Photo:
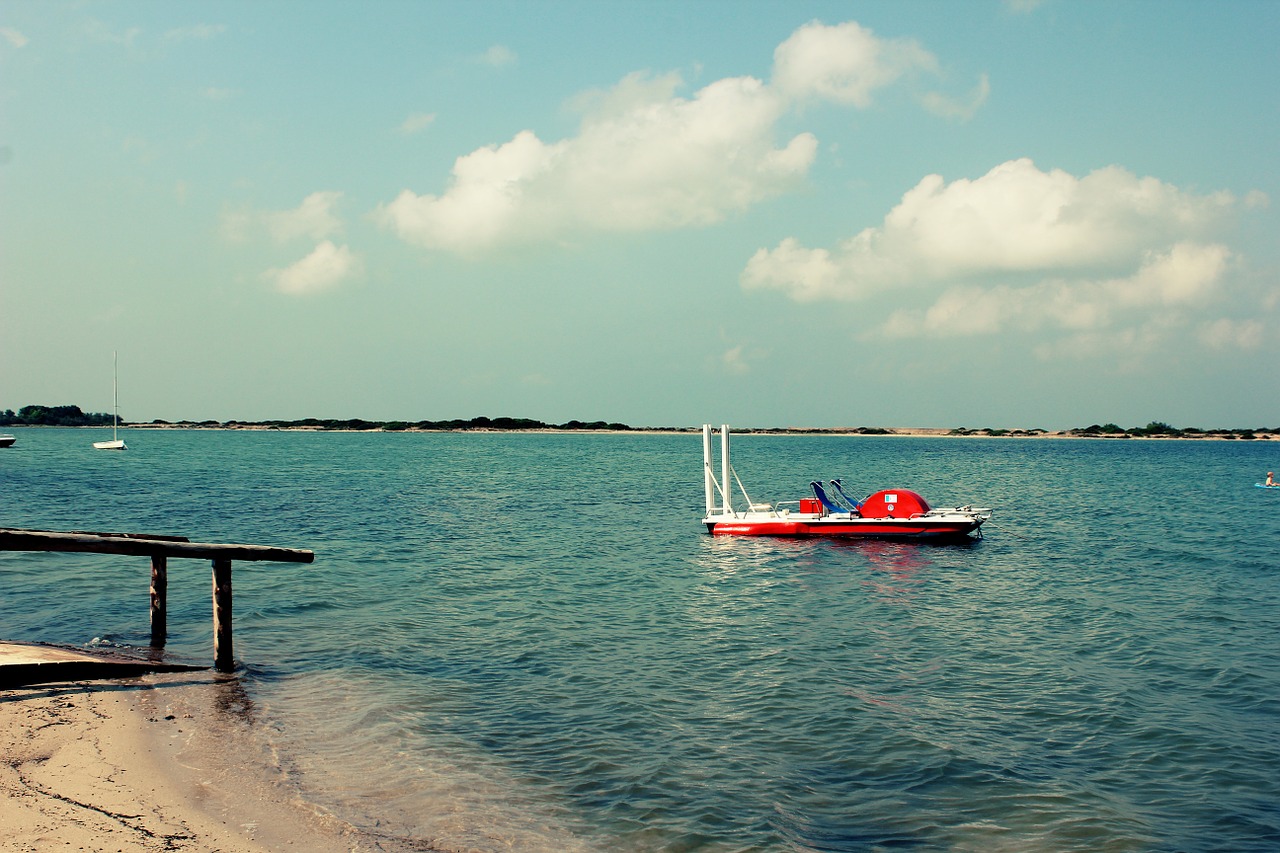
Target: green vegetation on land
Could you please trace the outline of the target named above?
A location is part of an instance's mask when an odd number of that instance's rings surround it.
[[[550,424],[531,419],[506,417],[490,418],[481,416],[467,420],[457,419],[442,421],[370,421],[362,419],[319,419],[248,421],[233,420],[222,422],[214,420],[172,422],[157,419],[147,424],[128,424],[122,417],[120,425],[220,428],[252,427],[257,428],[336,430],[382,430],[387,431],[420,430],[539,430],[543,429],[628,431],[633,429],[625,424],[601,421],[587,422],[572,420],[562,424]],[[77,406],[51,406],[34,405],[21,408],[16,414],[11,409],[0,410],[0,426],[99,426],[112,424],[112,414],[85,413]]]
[[[406,421],[372,421],[361,419],[319,419],[248,421],[153,421],[148,424],[128,424],[121,418],[120,425],[185,428],[342,430],[347,431],[510,431],[555,430],[574,431],[697,432],[695,427],[633,427],[617,422],[571,420],[559,425],[532,419],[505,417],[491,418],[482,416],[469,419]],[[945,434],[955,436],[1032,437],[1063,434],[1080,437],[1117,438],[1215,438],[1249,440],[1280,433],[1280,428],[1202,429],[1195,427],[1178,428],[1162,422],[1152,422],[1143,427],[1123,428],[1113,423],[1071,429],[1061,433],[1051,433],[1045,429],[955,428]],[[110,426],[113,417],[106,413],[86,413],[75,405],[55,406],[32,405],[23,407],[16,413],[10,409],[0,410],[0,426]],[[896,430],[866,426],[854,428],[798,428],[794,427],[744,428],[736,432],[764,434],[833,434],[894,435]]]
[[[1101,425],[1094,424],[1088,427],[1069,430],[1072,435],[1111,438],[1151,437],[1192,438],[1215,437],[1228,439],[1255,440],[1259,433],[1273,433],[1280,432],[1280,428],[1211,429],[1206,430],[1195,427],[1178,428],[1162,422],[1152,422],[1143,427],[1136,427],[1126,430],[1113,423]]]
[[[76,405],[55,406],[31,405],[21,408],[16,414],[10,409],[0,410],[0,426],[110,426],[113,421],[111,413],[85,413]]]

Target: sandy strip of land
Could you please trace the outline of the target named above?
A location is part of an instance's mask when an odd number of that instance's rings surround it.
[[[394,850],[300,800],[262,739],[252,737],[255,709],[237,680],[209,673],[171,673],[116,680],[43,685],[0,691],[0,851],[28,852],[64,849],[97,853],[151,853],[155,851],[184,851],[188,853],[262,853],[281,850],[326,852]]]

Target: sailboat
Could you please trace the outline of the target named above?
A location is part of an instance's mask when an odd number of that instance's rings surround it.
[[[118,438],[118,362],[117,353],[113,352],[113,440],[93,442],[94,449],[121,450],[127,449],[125,442]]]

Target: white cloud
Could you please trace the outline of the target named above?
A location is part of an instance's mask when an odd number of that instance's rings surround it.
[[[283,292],[296,295],[328,289],[361,271],[360,259],[346,246],[338,246],[326,238],[343,231],[342,222],[334,211],[343,194],[336,191],[318,191],[307,196],[297,208],[281,211],[259,211],[245,210],[224,213],[222,219],[223,236],[234,242],[245,242],[255,238],[266,238],[277,244],[284,245],[303,240],[321,241],[310,254],[286,268],[269,270],[261,275]]]
[[[990,94],[990,83],[988,74],[983,72],[975,89],[964,99],[953,99],[936,92],[927,93],[922,98],[922,104],[929,111],[942,117],[966,121],[972,118],[985,103]]]
[[[340,221],[333,211],[343,194],[339,191],[318,191],[307,196],[299,206],[293,210],[276,212],[266,214],[266,220],[270,233],[279,242],[285,242],[297,238],[319,239],[339,232],[342,226]]]
[[[785,105],[766,85],[750,77],[719,80],[686,99],[671,96],[674,78],[653,80],[633,74],[611,92],[591,98],[592,112],[584,116],[579,136],[547,144],[530,131],[522,131],[506,144],[482,148],[456,159],[448,189],[441,195],[419,195],[407,189],[379,211],[380,220],[406,240],[431,248],[468,252],[499,244],[554,239],[582,231],[628,231],[708,225],[788,188],[805,175],[816,153],[816,139],[802,133],[780,148],[773,145],[774,126]]]
[[[1199,197],[1152,178],[1139,178],[1119,167],[1106,167],[1079,179],[1061,170],[1043,172],[1026,159],[1004,162],[979,179],[947,182],[939,175],[929,175],[905,195],[879,227],[866,229],[832,251],[807,249],[790,237],[773,250],[761,249],[750,260],[742,276],[745,287],[781,289],[799,300],[862,298],[890,287],[922,287],[936,282],[1013,273],[1080,274],[1134,270],[1146,252],[1206,233],[1235,203],[1228,192]]]
[[[11,27],[0,27],[0,35],[12,46],[16,48],[23,48],[29,43],[29,39],[21,32]]]
[[[250,239],[255,234],[264,232],[278,243],[286,243],[298,239],[318,240],[342,232],[342,223],[336,214],[335,209],[343,194],[337,191],[318,191],[308,195],[296,209],[281,211],[248,211],[244,210],[224,213],[222,219],[222,228],[224,236],[233,241],[240,242]]]
[[[1042,337],[1036,349],[1043,354],[1095,352],[1106,342],[1144,347],[1173,335],[1192,336],[1193,323],[1206,324],[1195,337],[1210,346],[1248,346],[1256,334],[1250,324],[1213,322],[1212,314],[1223,309],[1237,264],[1233,251],[1212,237],[1239,203],[1229,193],[1194,194],[1149,177],[1142,179],[1114,165],[1079,178],[1058,170],[1040,171],[1028,159],[1004,163],[979,179],[945,182],[939,175],[928,176],[905,195],[880,226],[866,229],[832,249],[807,247],[787,237],[773,249],[759,249],[748,262],[740,279],[745,289],[779,289],[798,301],[862,300],[889,312],[884,320],[869,319],[873,337],[906,338],[989,335],[1010,331]]]
[[[406,189],[376,212],[381,223],[407,241],[432,249],[466,253],[505,245],[571,240],[585,233],[654,230],[707,226],[802,184],[816,156],[818,140],[808,132],[779,141],[779,121],[799,104],[816,98],[867,107],[873,93],[912,72],[936,70],[936,59],[912,40],[882,39],[854,22],[830,26],[815,22],[802,27],[777,48],[771,84],[751,77],[720,78],[686,98],[676,94],[684,83],[678,75],[630,74],[607,92],[588,92],[573,101],[584,113],[577,136],[546,142],[527,129],[504,141],[457,157],[445,189],[439,195]],[[948,106],[956,115],[973,111],[986,95],[982,86],[967,104]],[[506,62],[505,53],[495,48],[493,58]]]
[[[1132,326],[1158,315],[1191,317],[1191,311],[1209,306],[1222,283],[1231,257],[1224,245],[1180,243],[1161,253],[1149,253],[1133,275],[1106,279],[1067,279],[1036,280],[1022,285],[962,285],[945,289],[927,310],[902,309],[894,312],[880,329],[883,336],[901,338],[987,335],[1012,329],[1029,335],[1045,331],[1082,333]]]
[[[400,132],[405,135],[410,135],[418,133],[430,126],[436,120],[436,114],[432,113],[415,113],[406,118],[399,128]]]
[[[484,64],[496,68],[506,67],[513,64],[517,61],[517,57],[515,53],[505,46],[501,45],[493,45],[479,57],[479,61]]]
[[[732,347],[723,353],[721,357],[721,363],[724,369],[729,373],[736,375],[744,375],[748,373],[750,369],[745,357],[743,344]]]
[[[540,175],[546,174],[558,148],[545,146],[532,132],[524,131],[504,145],[483,148],[457,159],[454,166],[451,187],[443,196],[418,195],[406,189],[391,203],[379,208],[378,219],[406,240],[428,247],[464,251],[478,249],[498,242],[503,234],[511,230],[526,206],[528,192]],[[537,225],[536,220],[527,224],[525,228]]]
[[[1235,320],[1222,318],[1217,320],[1203,323],[1197,333],[1199,339],[1209,348],[1219,350],[1231,348],[1254,349],[1262,344],[1266,331],[1265,325],[1260,320]]]
[[[799,100],[816,97],[861,107],[870,106],[872,91],[889,85],[913,70],[936,71],[937,59],[912,39],[879,39],[871,30],[852,21],[832,26],[814,22],[801,27],[774,51],[773,85],[788,97]]]
[[[321,242],[309,255],[283,270],[271,269],[264,275],[282,292],[293,295],[303,295],[332,288],[342,281],[358,273],[361,267],[359,260],[346,246],[336,246],[329,240]]]

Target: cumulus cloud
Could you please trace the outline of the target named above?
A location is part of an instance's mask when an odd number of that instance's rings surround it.
[[[1259,320],[1238,320],[1222,318],[1201,324],[1197,332],[1199,340],[1211,349],[1226,349],[1230,348],[1251,349],[1257,348],[1262,344],[1266,331],[1265,325]]]
[[[250,210],[230,211],[223,214],[222,221],[223,234],[232,241],[241,242],[249,239],[256,234],[265,234],[278,243],[286,243],[298,239],[318,240],[340,233],[343,224],[335,212],[343,193],[335,191],[317,191],[307,196],[297,208],[281,211],[254,211]]]
[[[926,93],[922,98],[922,104],[929,111],[942,117],[965,121],[971,119],[986,102],[990,94],[990,85],[989,76],[983,72],[975,89],[962,99],[954,99],[937,92]]]
[[[656,81],[635,74],[595,101],[596,110],[584,117],[578,137],[545,143],[531,131],[522,131],[507,143],[479,149],[456,160],[448,189],[441,195],[420,195],[408,190],[379,210],[379,219],[404,239],[429,248],[468,252],[503,243],[552,239],[578,231],[631,231],[713,224],[791,186],[805,175],[816,153],[816,139],[801,133],[779,148],[773,141],[774,125],[786,105],[768,87],[751,77],[717,80],[688,99],[670,96],[671,77]]]
[[[928,175],[907,193],[879,227],[866,229],[832,250],[805,248],[792,238],[784,239],[775,250],[761,249],[751,258],[742,276],[745,287],[781,289],[799,300],[857,299],[889,287],[920,287],[934,282],[1015,272],[1114,271],[1134,268],[1146,251],[1209,231],[1236,203],[1229,193],[1194,195],[1150,177],[1140,178],[1119,167],[1106,167],[1079,179],[1061,170],[1041,171],[1028,159],[1004,162],[977,180],[960,179],[948,184],[940,175]]]
[[[1042,171],[1027,159],[1003,163],[979,179],[948,182],[938,175],[927,176],[905,195],[880,226],[866,229],[832,249],[806,247],[793,237],[782,240],[775,249],[758,249],[740,276],[744,288],[781,290],[797,301],[852,300],[889,302],[888,316],[874,334],[890,338],[991,335],[1006,330],[1064,336],[1131,335],[1131,342],[1153,340],[1175,328],[1184,329],[1216,304],[1236,263],[1232,250],[1213,239],[1214,231],[1240,203],[1229,193],[1195,194],[1112,165],[1079,178],[1060,170]],[[1200,334],[1201,339],[1219,346],[1249,344],[1250,326],[1216,324]]]
[[[872,92],[894,82],[913,70],[936,71],[937,59],[912,39],[883,39],[876,37],[872,31],[852,22],[829,26],[814,22],[800,28],[777,48],[774,55],[773,84],[786,96],[796,99],[819,98],[862,107],[870,106]]]
[[[724,369],[729,373],[736,375],[744,375],[748,373],[750,369],[745,356],[743,344],[732,347],[723,353],[721,357],[721,363]]]
[[[1228,267],[1232,255],[1223,245],[1180,243],[1161,253],[1149,253],[1133,275],[1104,279],[1049,279],[1022,285],[1003,284],[989,287],[963,285],[945,289],[931,306],[924,311],[900,310],[892,313],[881,332],[888,337],[940,337],[990,334],[1010,329],[1028,333],[1047,331],[1089,332],[1120,326],[1174,310],[1201,308],[1211,303]]]
[[[344,280],[356,274],[360,268],[359,259],[345,246],[338,246],[325,239],[310,254],[285,269],[270,269],[264,276],[281,291],[291,295],[304,295],[332,288]]]
[[[327,238],[343,231],[343,225],[335,210],[343,194],[336,191],[318,191],[307,196],[297,208],[279,211],[263,211],[243,210],[224,213],[222,223],[223,237],[234,242],[246,242],[258,237],[282,246],[305,241],[320,241],[307,256],[286,267],[270,269],[261,275],[283,293],[301,295],[329,289],[358,274],[362,268],[359,257],[346,246],[338,246]]]
[[[317,239],[331,235],[341,230],[341,223],[334,211],[342,196],[342,192],[330,191],[320,191],[308,195],[298,207],[292,210],[269,213],[265,215],[266,223],[273,237],[280,243],[301,237]]]
[[[803,26],[777,48],[771,82],[745,76],[719,79],[686,97],[678,94],[684,83],[678,74],[630,74],[608,91],[587,93],[574,101],[583,112],[577,135],[546,142],[530,129],[457,158],[444,190],[437,195],[406,189],[376,211],[378,220],[405,240],[427,248],[465,253],[506,245],[569,240],[585,232],[653,230],[708,226],[803,184],[817,153],[817,138],[804,132],[780,139],[780,120],[798,105],[817,100],[868,107],[875,92],[916,71],[936,71],[937,59],[911,39],[883,39],[854,22],[829,26],[816,22]],[[952,110],[971,111],[986,96],[981,89],[976,97]]]

